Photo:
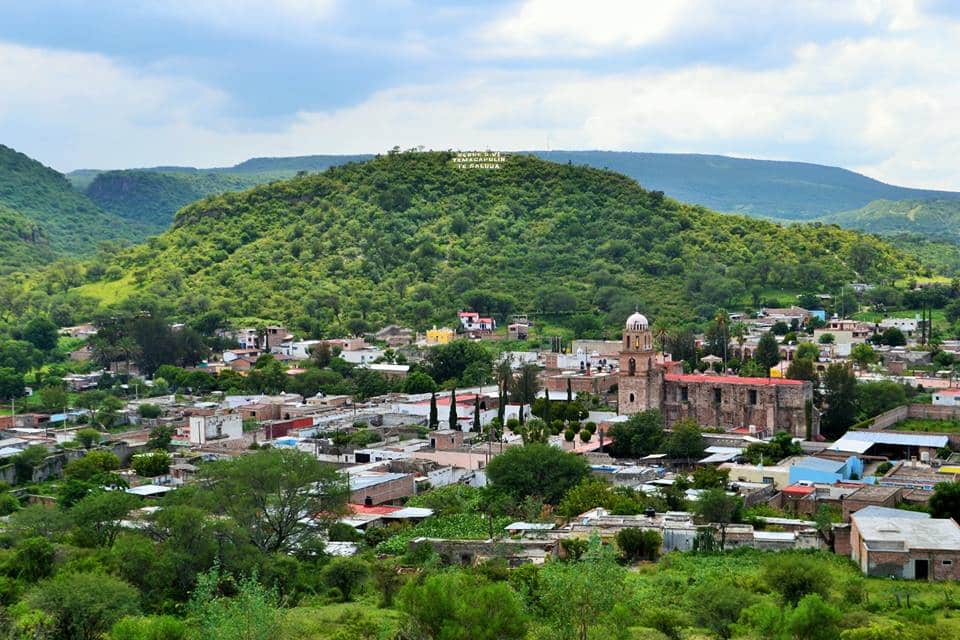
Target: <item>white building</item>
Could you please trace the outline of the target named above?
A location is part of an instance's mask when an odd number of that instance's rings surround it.
[[[935,391],[932,396],[932,404],[939,406],[960,406],[960,389],[946,389],[944,390]]]
[[[341,351],[339,357],[348,363],[357,365],[370,364],[383,357],[385,354],[384,350],[373,347],[361,348],[363,349]]]
[[[496,321],[491,317],[481,317],[478,313],[470,311],[463,311],[458,313],[459,320],[464,330],[468,332],[483,331],[493,331],[496,327]]]
[[[896,328],[908,335],[912,335],[918,328],[918,320],[915,318],[884,318],[879,324],[881,331],[890,328]]]
[[[297,341],[286,341],[271,349],[271,353],[287,356],[299,360],[307,360],[315,348],[324,341],[320,340],[299,340]]]
[[[222,441],[241,438],[243,434],[242,419],[241,415],[232,413],[207,416],[190,416],[189,421],[190,432],[189,437],[190,444],[203,445],[212,440]]]

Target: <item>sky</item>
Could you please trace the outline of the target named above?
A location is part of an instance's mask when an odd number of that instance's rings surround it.
[[[960,81],[960,3],[947,1],[799,0],[790,3],[765,0],[467,0],[462,2],[385,0],[0,0],[0,141],[61,171],[165,165],[227,166],[251,157],[382,152],[392,147],[446,149],[579,149],[711,153],[757,158],[798,160],[846,167],[898,185],[960,190]]]

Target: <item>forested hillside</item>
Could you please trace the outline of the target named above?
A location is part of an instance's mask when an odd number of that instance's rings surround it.
[[[183,206],[207,196],[232,191],[239,191],[267,181],[264,177],[252,174],[204,173],[167,173],[137,170],[100,172],[85,190],[85,194],[103,210],[125,218],[140,222],[157,232],[164,230],[171,224],[175,212]]]
[[[15,211],[0,204],[0,275],[35,264],[49,261],[52,256],[48,240],[39,225]]]
[[[113,300],[138,293],[172,302],[181,313],[216,308],[231,316],[280,318],[303,326],[343,324],[353,316],[372,323],[400,320],[422,328],[434,322],[448,322],[462,306],[502,314],[514,310],[562,314],[600,311],[614,325],[638,305],[658,316],[680,320],[709,317],[718,306],[748,301],[748,291],[766,287],[817,290],[833,288],[853,280],[885,280],[915,271],[917,263],[878,239],[824,225],[796,225],[784,228],[761,220],[717,214],[643,190],[633,180],[613,172],[551,163],[528,156],[512,156],[500,171],[456,170],[447,153],[394,154],[236,193],[208,198],[180,210],[173,229],[120,256],[113,265],[100,265],[96,282],[82,289],[85,294],[109,291]]]
[[[99,242],[107,240],[140,240],[147,235],[140,226],[102,211],[83,195],[75,191],[63,175],[10,148],[0,145],[0,205],[5,205],[39,227],[39,231],[47,238],[53,253],[63,256],[93,254]],[[44,254],[37,254],[37,258],[43,258]]]

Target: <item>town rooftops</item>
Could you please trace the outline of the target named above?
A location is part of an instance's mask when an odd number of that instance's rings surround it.
[[[868,550],[875,551],[906,552],[913,550],[927,550],[956,551],[960,550],[960,526],[951,519],[933,519],[928,514],[871,506],[854,513],[851,517],[866,545]]]
[[[845,463],[844,461],[831,460],[807,456],[791,462],[791,466],[805,468],[828,473],[839,473]]]
[[[807,381],[779,378],[746,377],[692,374],[665,374],[665,380],[673,382],[680,382],[701,384],[707,383],[717,385],[763,386],[801,386]]]

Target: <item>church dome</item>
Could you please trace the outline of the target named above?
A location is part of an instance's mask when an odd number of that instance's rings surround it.
[[[642,314],[638,312],[634,312],[627,320],[625,325],[626,329],[635,331],[648,329],[649,325],[647,318]]]

